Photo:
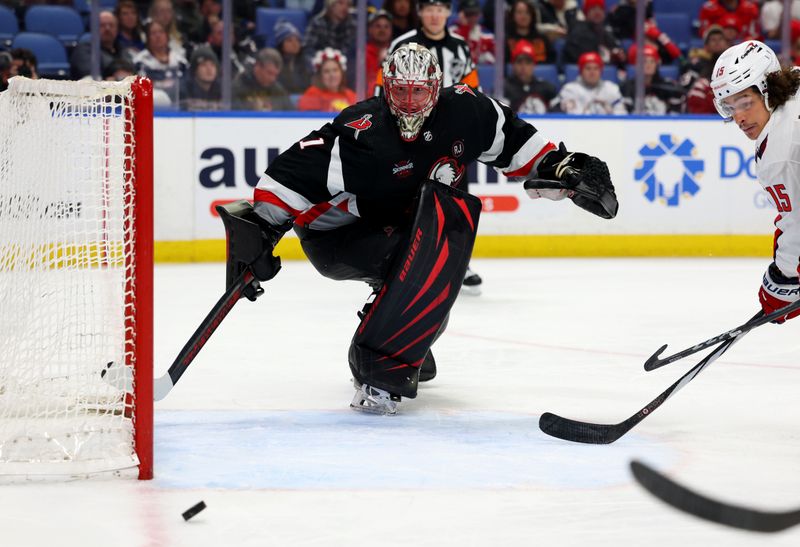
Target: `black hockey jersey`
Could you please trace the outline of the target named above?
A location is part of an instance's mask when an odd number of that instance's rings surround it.
[[[394,118],[382,97],[374,97],[347,108],[330,123],[311,133],[273,160],[255,190],[255,209],[264,218],[276,226],[293,218],[297,225],[320,230],[333,229],[361,218],[382,225],[395,225],[406,221],[413,213],[413,202],[423,181],[430,179],[466,190],[465,167],[476,160],[499,169],[508,176],[527,176],[534,173],[540,159],[555,146],[540,135],[534,127],[518,117],[506,106],[463,84],[442,90],[438,103],[414,142],[402,141]]]

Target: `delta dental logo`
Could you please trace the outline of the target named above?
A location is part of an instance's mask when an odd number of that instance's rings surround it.
[[[640,160],[634,168],[635,181],[643,183],[643,194],[648,201],[662,203],[669,207],[678,207],[682,198],[691,198],[701,189],[696,180],[702,177],[704,170],[704,160],[697,158],[697,151],[693,142],[687,138],[681,141],[673,135],[661,134],[657,143],[646,144],[639,150]]]

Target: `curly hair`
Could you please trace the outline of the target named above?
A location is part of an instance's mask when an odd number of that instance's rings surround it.
[[[769,105],[773,110],[783,105],[796,94],[800,86],[800,70],[797,70],[793,67],[782,67],[780,71],[776,71],[771,73],[766,76]]]

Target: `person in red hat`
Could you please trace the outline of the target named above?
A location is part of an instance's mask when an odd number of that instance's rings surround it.
[[[504,92],[506,96],[504,100],[511,108],[515,112],[519,114],[541,114],[549,111],[551,103],[556,96],[556,89],[553,84],[536,77],[534,73],[536,50],[532,44],[526,40],[518,40],[511,56],[512,60],[512,73],[505,80]]]
[[[599,54],[595,52],[588,52],[581,55],[578,61],[579,75],[576,80],[565,84],[553,104],[554,108],[569,114],[594,114],[605,115],[612,114],[619,115],[627,113],[619,87],[615,83],[602,79],[602,73],[604,64]]]
[[[657,48],[650,44],[645,44],[643,49],[644,55],[644,63],[643,74],[645,85],[644,114],[657,115],[680,113],[683,107],[684,97],[684,90],[675,82],[665,78],[659,73],[660,56]],[[620,85],[624,101],[629,112],[634,111],[635,95],[635,78],[630,77]],[[637,52],[636,44],[633,44],[628,53],[628,61],[631,66],[636,66]]]
[[[511,62],[511,54],[520,40],[526,40],[531,44],[536,52],[534,59],[536,63],[556,63],[556,52],[549,40],[537,30],[536,22],[539,16],[536,6],[531,0],[514,0],[506,16],[506,45],[505,52],[506,62]]]
[[[718,26],[722,28],[725,37],[731,44],[735,44],[741,42],[742,34],[742,26],[738,17],[734,14],[726,14],[718,19]]]
[[[570,64],[575,63],[582,54],[588,52],[597,52],[605,62],[621,62],[624,58],[624,53],[619,43],[606,23],[605,0],[584,0],[583,9],[585,20],[576,22],[569,32],[562,54],[563,62]]]
[[[749,39],[750,37],[757,36],[757,28],[759,17],[759,9],[757,4],[749,0],[708,0],[702,7],[699,14],[700,26],[700,35],[703,36],[708,27],[715,24],[725,27],[721,19],[727,15],[732,15],[736,17],[738,29],[737,34],[741,39]]]

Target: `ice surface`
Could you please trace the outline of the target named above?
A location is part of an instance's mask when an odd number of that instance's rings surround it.
[[[447,331],[434,347],[440,374],[394,417],[364,415],[351,411],[347,349],[358,320],[355,314],[370,292],[364,284],[325,281],[305,262],[288,262],[256,303],[240,301],[166,399],[156,405],[155,481],[117,480],[2,486],[0,521],[3,545],[113,546],[366,545],[548,546],[573,545],[798,545],[800,528],[767,537],[702,522],[666,507],[634,484],[626,468],[630,458],[640,458],[694,488],[728,501],[769,509],[800,506],[798,391],[800,384],[800,320],[758,328],[619,442],[606,446],[577,445],[551,438],[538,431],[537,418],[544,410],[591,421],[615,423],[633,414],[701,358],[701,354],[646,374],[641,365],[664,342],[672,353],[744,322],[757,310],[756,294],[766,259],[550,259],[542,260],[475,260],[472,266],[485,280],[482,296],[458,299]],[[161,375],[224,289],[224,269],[221,264],[156,267],[156,377]],[[180,513],[203,499],[209,507],[187,523]]]

